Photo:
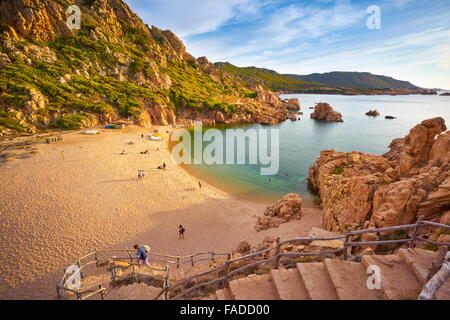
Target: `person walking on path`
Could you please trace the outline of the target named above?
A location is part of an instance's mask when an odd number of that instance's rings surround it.
[[[148,253],[145,248],[145,246],[139,246],[137,243],[135,246],[134,244],[134,249],[138,250],[137,251],[136,256],[137,254],[137,262],[138,264],[142,263],[144,265],[149,266],[148,257]]]
[[[181,224],[179,227],[179,239],[184,239],[184,234],[185,230],[183,226]]]

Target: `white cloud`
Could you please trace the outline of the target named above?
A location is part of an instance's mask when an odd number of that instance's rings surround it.
[[[187,1],[171,0],[152,0],[143,2],[142,0],[125,0],[130,6],[146,23],[157,26],[163,29],[170,29],[181,37],[185,37],[214,31],[232,18],[250,14],[256,14],[260,4],[260,0],[191,0]]]

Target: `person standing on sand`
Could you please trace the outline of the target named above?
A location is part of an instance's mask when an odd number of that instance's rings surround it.
[[[64,154],[64,152],[62,149],[61,154],[64,159],[65,152]]]
[[[138,250],[137,251],[137,263],[139,264],[142,262],[143,265],[149,265],[148,258],[148,254],[144,247],[145,246],[139,246],[137,243],[135,246],[134,244],[134,249]]]
[[[202,188],[202,184],[200,180],[198,183],[200,190]]]
[[[179,239],[184,239],[184,234],[185,230],[183,226],[181,224],[179,227]]]
[[[164,171],[166,168],[166,164],[167,163],[163,162],[163,167]]]
[[[125,154],[125,150],[124,149],[121,153],[121,155],[124,155]]]
[[[144,138],[144,134],[141,134],[141,138],[143,139]]]

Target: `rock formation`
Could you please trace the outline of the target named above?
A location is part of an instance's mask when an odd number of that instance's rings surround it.
[[[288,99],[287,102],[286,108],[290,111],[299,111],[301,108],[300,103],[298,98],[290,98],[292,99]]]
[[[450,131],[444,132],[446,128],[443,118],[433,118],[425,121],[411,129],[410,133],[404,138],[393,140],[390,146],[391,150],[383,156],[379,156],[356,152],[345,153],[332,150],[322,151],[319,157],[309,171],[309,179],[311,186],[320,194],[323,208],[323,225],[327,230],[342,232],[367,226],[382,227],[413,223],[422,215],[428,220],[439,221],[443,215],[450,207]]]
[[[365,113],[368,117],[369,116],[376,117],[380,115],[380,113],[376,110],[371,110]]]
[[[310,114],[311,119],[320,120],[330,122],[343,122],[342,115],[338,112],[334,111],[332,107],[327,103],[317,103],[314,109],[314,112]]]
[[[280,226],[279,224],[286,222],[294,218],[300,219],[302,212],[302,200],[300,196],[296,194],[288,194],[284,196],[273,205],[272,206],[268,206],[262,217],[258,217],[258,220],[255,229],[258,231]]]

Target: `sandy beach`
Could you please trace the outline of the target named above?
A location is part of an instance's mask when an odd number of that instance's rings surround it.
[[[155,142],[141,138],[141,134],[148,135],[152,129],[133,127],[121,130],[105,130],[101,135],[89,136],[76,132],[63,135],[64,142],[33,145],[33,155],[6,162],[0,166],[0,246],[1,250],[0,269],[0,299],[55,299],[55,286],[64,269],[78,257],[95,250],[131,248],[134,243],[147,244],[156,252],[181,255],[212,250],[230,252],[244,239],[255,245],[268,236],[280,236],[284,238],[307,235],[312,226],[321,226],[321,211],[315,208],[304,208],[302,219],[283,224],[279,228],[258,232],[254,229],[256,217],[263,214],[266,205],[236,198],[205,183],[199,188],[197,179],[172,162],[167,146],[169,134],[165,133],[163,142]],[[177,227],[181,223],[186,229],[185,240],[179,240]],[[137,172],[141,168],[147,173],[143,180],[138,180]],[[164,160],[168,170],[157,170]],[[158,127],[161,133],[170,128]],[[148,148],[150,154],[140,154]]]

